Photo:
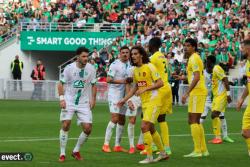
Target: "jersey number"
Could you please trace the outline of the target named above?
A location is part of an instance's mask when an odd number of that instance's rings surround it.
[[[165,68],[164,72],[167,73],[168,73],[168,70],[166,62],[165,61],[163,62],[164,66],[164,70]]]

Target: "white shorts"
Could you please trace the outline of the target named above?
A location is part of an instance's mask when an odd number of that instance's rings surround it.
[[[73,115],[76,114],[77,120],[77,124],[80,125],[82,123],[92,123],[92,113],[89,107],[89,106],[87,107],[80,107],[82,108],[76,107],[69,107],[65,109],[61,109],[60,120],[61,121],[68,120],[72,120]]]
[[[141,104],[141,102],[140,97],[134,96],[133,96],[127,101],[131,101],[133,104],[135,108],[134,110],[130,110],[128,106],[127,104],[126,116],[130,117],[140,115],[142,111]]]
[[[206,117],[207,116],[209,111],[212,111],[212,103],[207,103],[206,101],[205,106],[205,108],[203,113],[202,113],[201,117]],[[219,117],[224,116],[224,112],[220,112],[220,113]]]
[[[124,106],[123,105],[120,109],[117,105],[118,102],[109,101],[109,109],[111,113],[115,113],[123,115],[127,114],[126,113],[127,107],[125,103]]]
[[[205,104],[205,108],[203,113],[202,113],[201,117],[205,117],[204,116],[206,117],[207,116],[209,111],[211,111],[211,109],[212,103],[207,103],[207,101]]]

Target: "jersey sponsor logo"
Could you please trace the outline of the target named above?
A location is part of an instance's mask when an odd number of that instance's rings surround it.
[[[76,80],[75,82],[74,80],[73,87],[76,88],[84,88],[85,84],[85,81],[81,80]]]
[[[138,81],[137,85],[139,86],[137,87],[143,87],[147,86],[147,82],[145,81]]]

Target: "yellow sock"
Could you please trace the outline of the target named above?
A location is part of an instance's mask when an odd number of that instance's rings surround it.
[[[218,138],[222,138],[220,137],[221,135],[221,123],[219,117],[217,117],[212,120],[213,132],[217,139]]]
[[[191,129],[191,133],[193,138],[194,146],[194,152],[199,153],[201,153],[201,135],[200,126],[196,123],[197,124],[192,124],[190,125]]]
[[[147,133],[143,133],[144,141],[145,150],[147,151],[147,155],[152,156],[152,145],[153,139],[151,134],[150,131],[145,132]]]
[[[250,151],[250,138],[247,138],[246,140],[248,151]]]
[[[205,137],[204,129],[202,124],[199,124],[200,129],[201,133],[201,150],[202,152],[206,152],[207,150],[206,142]]]
[[[154,134],[152,134],[153,141],[157,147],[159,151],[163,151],[164,149],[161,139],[161,138],[158,132],[156,130]]]
[[[165,122],[160,122],[159,124],[160,128],[162,141],[164,146],[170,147],[168,146],[170,146],[169,141],[169,131],[167,122],[163,121]]]

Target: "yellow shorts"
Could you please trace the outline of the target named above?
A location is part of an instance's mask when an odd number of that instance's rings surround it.
[[[162,88],[164,89],[160,89],[159,94],[160,97],[161,95],[161,101],[162,105],[159,109],[160,111],[160,115],[165,114],[172,114],[172,93],[171,88],[167,89],[169,88]]]
[[[154,124],[156,122],[160,112],[159,107],[155,106],[146,106],[148,107],[143,107],[142,109],[143,115],[143,119],[141,120],[145,121],[150,122]]]
[[[220,96],[214,97],[212,104],[212,111],[214,111],[225,112],[225,111],[227,104],[227,97],[226,95],[222,95]]]
[[[188,112],[191,113],[203,113],[204,111],[205,104],[206,98],[206,96],[204,95],[190,95],[188,103]]]
[[[244,113],[242,121],[242,128],[243,130],[248,129],[250,129],[250,106],[248,105]]]

